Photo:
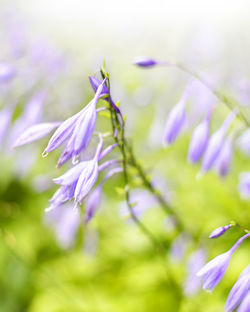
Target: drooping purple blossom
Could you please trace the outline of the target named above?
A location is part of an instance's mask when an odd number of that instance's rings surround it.
[[[226,312],[230,312],[236,309],[245,297],[247,296],[250,289],[250,265],[248,265],[242,272],[230,292],[225,306],[225,310]],[[250,310],[250,306],[249,304],[249,308]]]
[[[196,276],[196,272],[201,269],[201,268],[204,264],[206,259],[206,254],[204,250],[202,249],[198,249],[190,255],[187,265],[187,276],[185,282],[183,286],[184,292],[186,296],[192,296],[196,294],[199,290],[201,285],[201,280],[200,278]]]
[[[216,166],[218,173],[222,178],[226,176],[228,173],[230,169],[230,165],[232,160],[233,152],[233,150],[232,137],[228,137],[225,141],[220,152],[217,160],[216,161]]]
[[[61,156],[58,162],[58,167],[65,163],[68,159],[73,158],[79,155],[79,153],[84,151],[88,145],[93,134],[95,127],[97,114],[96,111],[96,105],[101,95],[105,80],[104,80],[98,88],[96,93],[92,101],[82,110],[78,113],[64,121],[59,128],[55,131],[43,153],[44,156],[56,149],[65,142],[67,141],[66,147]]]
[[[216,238],[220,237],[221,236],[228,230],[232,227],[232,224],[227,225],[223,226],[222,226],[216,229],[210,234],[209,238],[213,239]]]
[[[210,139],[206,150],[203,158],[202,163],[201,173],[204,173],[211,169],[218,157],[223,146],[225,135],[229,127],[233,121],[235,117],[235,112],[231,112],[227,117],[226,119],[220,128],[212,135]]]
[[[231,249],[224,253],[216,257],[206,264],[197,274],[197,276],[203,276],[203,289],[206,289],[211,291],[216,287],[223,277],[227,269],[232,255],[235,251],[246,238],[250,236],[250,234],[245,234],[247,235],[242,236],[233,246]]]
[[[188,245],[190,241],[190,236],[186,233],[182,232],[184,233],[182,233],[176,237],[171,246],[170,251],[170,256],[173,261],[178,262],[182,261],[186,253]]]
[[[240,180],[238,188],[238,190],[242,199],[245,200],[249,200],[250,198],[250,172],[242,172],[239,176],[239,180]]]
[[[176,139],[184,123],[185,119],[185,108],[187,100],[190,90],[190,85],[188,85],[185,90],[179,102],[174,106],[170,112],[166,122],[163,137],[163,142],[167,142],[168,144],[169,145],[173,143]]]
[[[53,130],[61,124],[60,122],[54,122],[52,123],[42,123],[34,125],[25,130],[17,139],[14,144],[14,147],[25,145],[40,139],[47,135]]]
[[[199,161],[203,154],[207,146],[209,140],[209,136],[210,120],[211,114],[209,113],[206,117],[194,130],[191,139],[188,154],[188,161],[191,163],[195,163]]]

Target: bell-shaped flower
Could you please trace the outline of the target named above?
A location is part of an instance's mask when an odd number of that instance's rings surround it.
[[[234,311],[239,305],[242,301],[247,295],[250,289],[250,265],[248,265],[243,271],[239,277],[237,281],[231,290],[227,299],[227,301],[225,307],[225,311],[228,312]],[[250,309],[250,304],[249,307]]]
[[[227,269],[232,255],[239,246],[244,240],[245,239],[250,236],[250,234],[246,234],[238,240],[230,250],[216,257],[205,265],[197,274],[197,276],[203,276],[203,289],[207,289],[211,291],[216,287],[223,277]]]
[[[235,112],[231,112],[228,116],[220,128],[211,136],[202,161],[202,165],[201,172],[204,173],[211,169],[215,163],[221,151],[225,139],[225,135],[229,127],[233,121],[235,117]]]
[[[210,112],[203,121],[194,129],[190,143],[189,147],[188,156],[188,161],[191,163],[195,163],[199,161],[205,150],[207,146],[209,139],[210,118]]]
[[[238,312],[249,312],[250,302],[250,289],[247,294],[243,300],[237,311]]]
[[[71,157],[75,157],[76,156],[87,147],[94,131],[96,122],[96,105],[101,95],[105,79],[98,88],[96,93],[92,101],[78,113],[64,121],[51,138],[43,154],[45,156],[49,153],[57,148],[62,144],[68,140],[66,147],[59,160],[58,166],[60,166]]]
[[[218,172],[221,177],[225,177],[228,173],[230,169],[230,165],[232,160],[233,151],[232,138],[230,137],[228,138],[227,138],[223,145],[216,162],[216,167]]]
[[[60,122],[54,122],[50,123],[42,123],[34,125],[25,130],[17,139],[14,144],[14,148],[15,147],[31,143],[42,138],[47,135],[53,130],[60,125]]]
[[[232,227],[232,224],[227,225],[223,226],[222,226],[216,229],[210,234],[209,238],[213,239],[216,238],[220,237],[222,235],[228,230]]]
[[[185,108],[187,100],[190,90],[190,85],[188,85],[185,90],[183,95],[180,101],[174,106],[170,112],[166,122],[163,137],[163,142],[167,142],[168,144],[169,145],[173,143],[176,139],[184,123],[185,119]]]

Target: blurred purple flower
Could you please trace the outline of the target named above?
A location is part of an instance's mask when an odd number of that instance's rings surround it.
[[[239,176],[240,182],[238,188],[238,190],[242,199],[245,200],[249,200],[250,198],[250,172],[242,172]]]
[[[200,159],[206,148],[209,140],[209,136],[210,120],[211,114],[209,113],[203,121],[194,129],[190,143],[188,155],[188,161],[191,163],[195,163],[200,160]]]
[[[53,130],[61,124],[60,122],[55,122],[51,123],[42,123],[34,125],[25,130],[17,139],[15,142],[13,147],[21,146],[22,145],[28,144],[35,141],[40,139],[47,135]]]
[[[171,246],[170,253],[171,259],[176,262],[178,262],[182,261],[186,253],[188,243],[190,242],[190,238],[188,234],[189,233],[181,233],[180,235],[176,237]]]
[[[155,60],[148,57],[137,57],[133,60],[133,64],[138,66],[141,67],[145,68],[149,68],[153,67],[158,64]]]
[[[232,227],[232,224],[227,225],[223,226],[222,226],[216,229],[210,234],[209,238],[213,239],[216,238],[220,237],[222,235],[228,230]]]
[[[248,312],[250,311],[249,306],[250,308],[250,289],[247,294],[243,300],[237,311],[238,312]]]
[[[202,163],[201,173],[204,173],[211,169],[219,155],[223,145],[226,132],[233,121],[235,117],[235,112],[231,112],[227,117],[226,119],[220,128],[212,135],[210,139],[206,150],[203,158]]]
[[[230,137],[228,138],[227,138],[223,145],[218,157],[216,161],[216,167],[218,172],[221,177],[225,177],[228,173],[230,169],[230,165],[232,160],[233,151],[232,138]]]
[[[77,230],[81,221],[79,213],[77,210],[73,210],[70,205],[64,205],[52,210],[45,214],[45,223],[53,229],[55,233],[58,242],[60,246],[64,249],[70,248],[74,244]]]
[[[247,129],[247,130],[243,132],[237,140],[237,145],[241,152],[245,154],[246,156],[250,156],[250,128]]]
[[[190,89],[191,84],[189,84],[186,88],[184,92],[180,101],[174,106],[170,112],[166,122],[165,127],[163,138],[163,142],[167,142],[168,144],[169,145],[173,143],[176,139],[184,123],[185,119],[185,108],[187,99],[191,88]]]
[[[243,271],[239,277],[237,281],[231,290],[227,299],[226,305],[225,306],[225,310],[226,312],[230,312],[236,309],[245,297],[247,296],[250,289],[250,265],[248,265]],[[249,304],[249,308],[250,310],[250,306]]]
[[[3,63],[0,63],[0,84],[7,83],[9,83],[15,76],[16,75],[16,71],[12,65]]]
[[[11,109],[5,108],[7,109],[2,109],[0,112],[0,149],[3,145],[4,140],[5,140],[9,125],[11,121],[12,115],[12,109]]]
[[[223,277],[226,271],[230,261],[232,255],[239,246],[244,240],[245,239],[250,236],[250,234],[245,234],[247,235],[242,236],[233,246],[230,250],[216,257],[206,264],[197,274],[197,276],[203,276],[203,289],[207,289],[211,291],[216,287]]]
[[[196,276],[196,272],[204,265],[206,258],[206,254],[204,250],[202,249],[198,249],[190,255],[187,265],[187,277],[185,282],[183,286],[185,295],[188,296],[192,296],[196,294],[200,288],[201,284],[201,280],[200,278]]]

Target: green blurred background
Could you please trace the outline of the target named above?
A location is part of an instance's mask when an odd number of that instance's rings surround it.
[[[123,4],[116,1],[37,1],[13,1],[13,6],[26,21],[32,38],[44,37],[66,53],[71,62],[70,75],[61,78],[57,86],[50,89],[52,93],[53,113],[49,112],[52,106],[46,105],[47,115],[56,115],[57,120],[65,118],[87,103],[92,95],[87,76],[95,73],[105,58],[111,77],[115,100],[121,100],[121,108],[127,115],[128,135],[132,140],[137,155],[149,172],[159,173],[166,181],[166,190],[188,229],[199,236],[199,241],[188,245],[186,253],[178,261],[169,255],[175,234],[165,216],[159,209],[149,209],[141,219],[157,236],[166,242],[166,256],[160,257],[150,242],[133,223],[120,215],[121,203],[124,199],[121,191],[122,179],[116,177],[105,184],[104,191],[105,197],[97,214],[85,230],[83,223],[79,228],[75,245],[67,250],[61,249],[52,230],[45,226],[44,211],[51,196],[56,189],[53,185],[48,189],[38,192],[34,178],[43,174],[52,177],[58,175],[55,165],[57,154],[44,159],[39,155],[31,170],[24,174],[19,174],[17,160],[18,151],[11,155],[1,153],[0,189],[0,312],[26,311],[33,312],[78,312],[147,311],[214,312],[223,311],[227,295],[238,276],[249,260],[249,246],[247,240],[234,255],[226,276],[212,294],[201,291],[192,296],[184,296],[182,289],[187,273],[187,260],[190,254],[198,248],[205,248],[208,260],[229,249],[241,234],[239,230],[233,229],[217,240],[209,241],[208,236],[212,230],[233,220],[249,228],[249,202],[241,200],[237,190],[239,172],[250,170],[250,163],[248,158],[235,151],[232,169],[225,181],[220,179],[212,171],[200,180],[195,179],[200,167],[188,165],[186,159],[191,132],[184,132],[174,145],[166,149],[152,143],[150,127],[158,115],[160,127],[155,133],[161,138],[167,111],[178,101],[188,80],[186,75],[171,69],[160,69],[149,71],[141,71],[130,64],[134,56],[147,55],[167,60],[178,60],[189,65],[197,71],[217,77],[217,83],[230,95],[235,95],[231,88],[232,80],[249,76],[250,25],[247,13],[250,4],[246,1],[213,1],[209,3],[178,1],[174,4],[169,1],[129,1]],[[211,129],[216,129],[229,111],[219,103]],[[41,153],[47,142],[45,138],[41,143],[34,144],[34,149]],[[103,116],[98,122],[98,129],[108,128],[107,122]],[[10,4],[3,1],[3,8]]]

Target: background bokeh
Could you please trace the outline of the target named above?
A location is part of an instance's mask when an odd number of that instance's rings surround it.
[[[186,160],[191,131],[200,119],[208,103],[216,100],[205,92],[189,102],[189,117],[183,132],[175,144],[166,149],[162,148],[161,141],[165,119],[170,109],[179,99],[190,77],[176,69],[164,68],[141,70],[132,65],[133,58],[139,55],[147,55],[161,60],[180,61],[201,74],[247,109],[250,99],[249,60],[250,42],[249,1],[243,1],[128,1],[122,1],[39,0],[1,1],[1,62],[12,63],[18,70],[18,77],[10,88],[1,88],[1,108],[16,106],[9,133],[1,143],[0,169],[0,312],[24,311],[35,312],[175,311],[186,312],[222,312],[228,293],[249,260],[249,242],[245,242],[233,257],[226,276],[211,295],[201,290],[194,294],[184,294],[183,289],[188,272],[187,263],[190,256],[197,249],[204,249],[208,260],[229,249],[241,233],[235,228],[217,240],[209,241],[208,236],[213,229],[234,220],[249,228],[249,202],[241,199],[238,193],[239,172],[250,171],[249,158],[236,149],[230,174],[226,179],[220,179],[214,172],[210,172],[200,180],[195,179],[200,167],[189,165]],[[14,150],[10,148],[15,123],[19,120],[35,90],[46,89],[46,95],[43,108],[42,121],[62,120],[73,114],[89,101],[93,95],[87,77],[99,70],[104,58],[110,73],[113,96],[116,101],[121,100],[121,110],[127,114],[127,134],[132,141],[137,155],[151,175],[163,182],[162,190],[174,204],[187,228],[199,238],[195,243],[190,243],[188,233],[184,233],[177,242],[177,253],[173,249],[175,234],[172,223],[154,204],[140,217],[153,233],[166,242],[166,257],[160,257],[149,241],[124,214],[123,181],[117,176],[105,184],[101,206],[96,216],[86,228],[81,223],[74,244],[64,249],[53,228],[47,226],[44,210],[48,205],[48,201],[56,189],[50,179],[59,175],[55,166],[58,152],[44,159],[41,155],[47,140]],[[16,44],[21,37],[24,51],[17,58],[9,55],[13,42],[8,40],[11,28],[20,30],[20,35],[13,39]],[[212,122],[212,131],[218,128],[228,113],[228,108],[219,103],[216,107]],[[99,118],[97,128],[109,130],[109,124],[104,116]]]

